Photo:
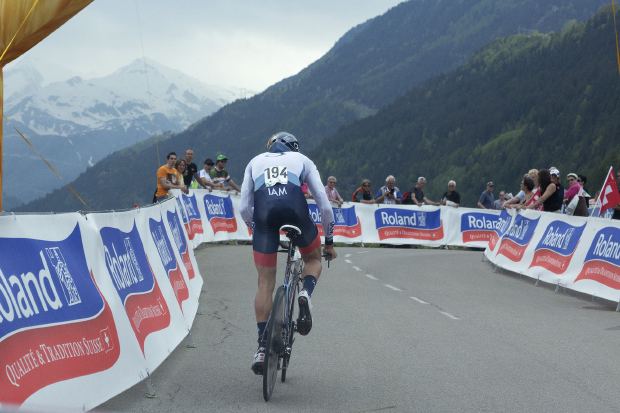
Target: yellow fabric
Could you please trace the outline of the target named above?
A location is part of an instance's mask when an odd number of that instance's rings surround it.
[[[2,93],[3,85],[1,72],[4,66],[22,55],[74,16],[94,0],[38,0],[0,0],[0,54],[1,58],[0,63],[0,212],[2,208],[2,169],[3,145],[2,131],[3,99]]]
[[[0,56],[14,37],[13,42],[2,58],[0,65],[4,66],[26,52],[66,22],[94,0],[40,0],[33,9],[32,7],[36,0],[0,0]],[[32,13],[26,18],[31,9]]]

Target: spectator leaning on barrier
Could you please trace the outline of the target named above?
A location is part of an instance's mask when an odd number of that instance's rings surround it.
[[[184,175],[184,181],[185,185],[189,187],[192,183],[192,180],[195,179],[198,184],[201,184],[201,180],[199,179],[198,168],[196,164],[191,161],[193,161],[194,153],[192,149],[187,149],[185,152],[185,158],[187,169],[187,174]]]
[[[407,198],[407,204],[414,204],[418,206],[422,206],[424,202],[425,204],[438,206],[441,203],[436,203],[426,198],[422,190],[426,183],[426,179],[423,177],[419,177],[416,185],[409,190],[409,194]]]
[[[403,204],[402,197],[400,190],[395,186],[395,179],[391,174],[386,179],[386,185],[380,188],[375,199],[376,203],[393,204]]]
[[[228,160],[225,155],[222,154],[217,157],[215,168],[210,171],[210,176],[213,182],[217,183],[221,183],[223,186],[226,182],[238,192],[240,192],[240,188],[236,185],[230,176],[225,168],[224,168]]]
[[[456,186],[456,182],[452,179],[448,184],[448,191],[444,193],[440,202],[441,205],[453,206],[454,207],[459,207],[460,203],[460,194],[455,190]]]
[[[158,188],[155,197],[157,202],[165,200],[169,190],[170,189],[181,189],[186,195],[189,191],[186,186],[181,183],[178,173],[174,166],[177,159],[176,152],[170,152],[167,156],[167,163],[159,168],[157,172],[157,184]]]
[[[521,185],[522,190],[524,191],[525,195],[522,201],[516,208],[519,209],[524,209],[535,203],[540,197],[540,188],[534,188],[534,180],[530,176],[526,174],[523,179]],[[533,209],[541,211],[543,210],[543,206],[539,205],[533,208]]]
[[[175,168],[177,171],[180,179],[178,183],[180,183],[184,185],[189,188],[189,185],[185,184],[184,177],[189,174],[188,173],[187,167],[187,163],[184,158],[177,158],[177,160],[175,163]]]
[[[210,191],[213,189],[217,189],[224,190],[226,189],[223,184],[213,182],[210,176],[210,171],[212,170],[214,163],[212,159],[208,158],[203,162],[203,169],[200,170],[199,175],[199,181],[202,186]]]
[[[542,204],[544,207],[544,211],[548,212],[561,213],[561,205],[556,194],[557,186],[551,182],[551,177],[550,173],[547,169],[543,169],[538,172],[538,179],[540,194],[540,198],[533,204],[528,207],[528,209],[534,209]]]
[[[574,173],[570,173],[567,175],[567,179],[570,186],[568,190],[565,191],[563,201],[567,206],[571,207],[571,201],[573,201],[574,197],[578,197],[577,203],[573,208],[572,215],[577,216],[589,216],[588,211],[587,205],[584,196],[584,192],[581,186],[578,181],[578,176]],[[569,213],[568,209],[566,213]]]
[[[553,167],[552,166],[549,170],[551,177],[552,182],[556,185],[556,192],[561,205],[564,200],[564,195],[565,189],[562,183],[561,182],[560,176],[560,172],[557,168]]]
[[[336,179],[334,176],[330,176],[327,181],[327,186],[325,186],[325,192],[329,201],[336,204],[339,208],[344,201],[340,196],[337,190],[335,189]]]
[[[494,182],[487,182],[487,188],[481,195],[477,204],[479,208],[486,209],[494,209],[494,198],[492,192],[494,188]]]
[[[361,186],[356,190],[352,196],[352,201],[354,202],[367,203],[371,204],[376,202],[372,195],[370,187],[370,180],[364,179]]]

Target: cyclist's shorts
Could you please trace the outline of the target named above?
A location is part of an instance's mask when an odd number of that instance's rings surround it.
[[[294,245],[298,247],[302,255],[306,255],[314,251],[321,243],[317,228],[310,216],[308,205],[301,188],[290,182],[285,185],[279,184],[269,188],[262,186],[254,192],[253,233],[253,247],[255,263],[267,267],[275,267],[277,262],[276,254],[279,247],[280,234],[278,229],[285,224],[297,226],[303,233],[294,240]]]

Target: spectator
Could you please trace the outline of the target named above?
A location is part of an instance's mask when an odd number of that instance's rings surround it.
[[[584,196],[584,192],[581,186],[578,182],[578,176],[574,173],[569,173],[567,177],[568,182],[570,186],[568,190],[566,190],[564,195],[563,202],[568,206],[576,195],[578,198],[577,204],[573,211],[572,215],[577,216],[589,216],[587,205]]]
[[[539,188],[534,187],[535,183],[533,178],[527,174],[523,178],[521,185],[522,190],[525,194],[523,199],[521,203],[514,208],[520,209],[524,209],[535,203],[540,197],[540,192]],[[542,211],[544,206],[540,205],[533,208],[533,209]]]
[[[456,184],[455,180],[451,180],[448,184],[448,191],[444,193],[440,202],[441,205],[446,205],[450,206],[459,207],[460,205],[460,194],[455,190]],[[447,203],[449,202],[453,203],[454,205]]]
[[[185,182],[185,176],[188,175],[187,164],[184,158],[177,158],[177,160],[175,163],[175,168],[177,171],[180,179],[178,183],[180,183],[184,185],[189,188],[189,187]]]
[[[215,168],[210,171],[210,176],[211,180],[215,183],[221,183],[223,187],[226,182],[239,193],[240,189],[234,182],[231,178],[226,169],[224,168],[228,160],[225,155],[222,154],[217,157]]]
[[[577,181],[581,186],[584,192],[585,192],[584,197],[587,206],[589,206],[590,201],[591,197],[586,187],[585,186],[587,181],[587,177],[583,175],[578,175],[578,177]]]
[[[370,187],[370,180],[364,179],[361,186],[356,190],[352,196],[352,201],[357,202],[371,204],[376,202],[372,195]]]
[[[190,193],[187,187],[180,182],[180,178],[177,171],[174,166],[177,159],[176,152],[170,152],[167,156],[167,163],[159,168],[157,172],[157,184],[158,188],[155,194],[156,202],[160,202],[166,199],[169,189],[180,189],[186,194]]]
[[[504,209],[512,207],[512,205],[516,204],[521,205],[524,203],[525,192],[521,189],[517,195],[508,200],[504,203],[503,208]],[[524,176],[529,176],[533,179],[534,183],[534,188],[538,188],[537,179],[538,169],[532,169]]]
[[[430,205],[434,205],[438,206],[441,203],[436,203],[431,201],[424,196],[422,189],[426,183],[426,179],[423,177],[419,177],[416,186],[412,187],[409,191],[409,195],[406,203],[409,204],[414,204],[418,206],[422,206],[424,202],[425,203]]]
[[[184,176],[184,182],[186,186],[190,187],[194,178],[197,183],[204,187],[206,190],[206,186],[202,184],[201,180],[198,173],[198,168],[196,164],[192,162],[194,155],[194,151],[188,148],[185,152],[185,157],[187,172]]]
[[[620,204],[616,205],[617,206],[612,207],[613,211],[612,219],[620,220]],[[617,177],[616,181],[619,186],[620,186],[620,171],[617,172]],[[600,196],[600,191],[596,193],[599,194]],[[598,199],[598,195],[597,196],[597,201]]]
[[[393,204],[402,204],[403,202],[401,193],[399,189],[395,185],[395,178],[390,174],[386,179],[386,185],[380,188],[375,199],[376,203]]]
[[[494,209],[494,198],[492,192],[494,189],[494,182],[487,182],[487,188],[481,195],[477,204],[479,208],[486,209]]]
[[[540,194],[540,198],[527,208],[534,209],[542,204],[544,207],[544,211],[548,212],[561,213],[561,206],[556,193],[557,187],[551,180],[551,176],[549,170],[543,169],[538,172],[538,179]]]
[[[210,191],[214,189],[226,190],[231,188],[227,188],[222,184],[213,182],[210,176],[210,171],[212,170],[214,163],[212,159],[208,158],[204,161],[203,168],[199,173],[199,181],[202,186]]]
[[[337,204],[338,207],[341,207],[343,200],[340,196],[337,190],[335,189],[336,179],[334,176],[330,176],[327,181],[327,186],[325,186],[325,191],[329,201],[333,203]]]
[[[552,166],[549,170],[551,175],[551,179],[554,184],[556,185],[558,197],[560,204],[561,205],[564,200],[564,195],[565,189],[561,181],[560,177],[560,173],[558,169]]]
[[[303,183],[301,187],[303,194],[304,192],[304,197],[307,199],[312,199],[313,197],[311,192],[306,183]]]
[[[499,210],[503,209],[503,205],[506,201],[505,196],[505,191],[500,191],[499,195],[499,199],[494,201],[494,209]]]

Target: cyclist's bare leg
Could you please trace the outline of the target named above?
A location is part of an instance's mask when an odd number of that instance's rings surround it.
[[[273,293],[276,281],[276,267],[266,267],[255,263],[258,273],[258,290],[256,295],[254,304],[255,308],[256,322],[267,322],[270,314],[273,303]]]
[[[301,274],[302,279],[308,274],[312,275],[318,280],[320,276],[322,270],[321,255],[321,246],[319,245],[315,250],[310,253],[306,255],[302,254],[302,258],[304,262],[304,267]]]

